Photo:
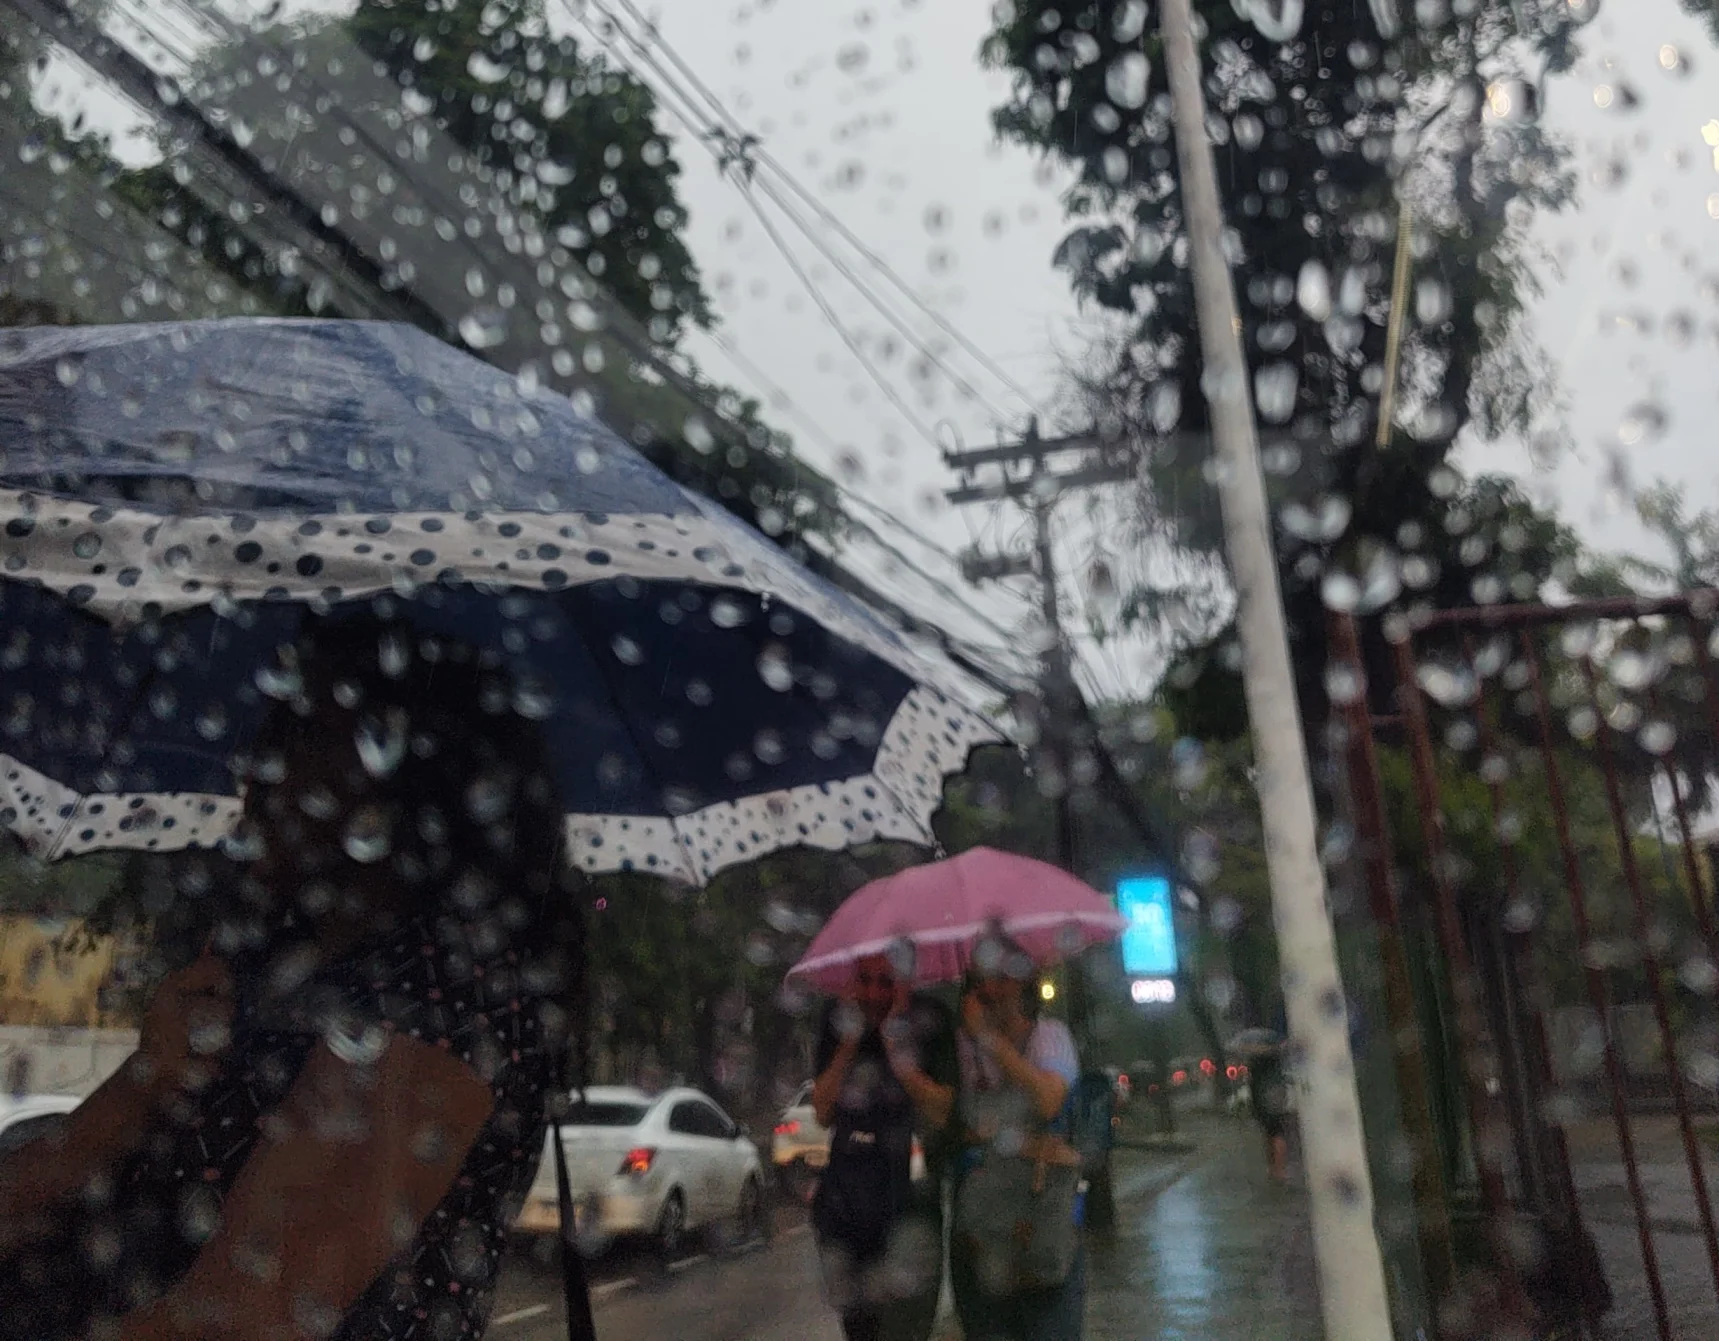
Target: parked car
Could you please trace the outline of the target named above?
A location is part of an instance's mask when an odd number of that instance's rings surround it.
[[[82,1102],[79,1097],[62,1095],[27,1095],[16,1098],[0,1098],[0,1153],[9,1152],[50,1134],[64,1123],[67,1115]]]
[[[808,1083],[801,1088],[794,1099],[783,1111],[772,1133],[772,1162],[776,1170],[779,1190],[798,1200],[808,1200],[818,1177],[830,1160],[831,1132],[818,1122],[811,1101],[812,1084]],[[916,1182],[928,1176],[922,1142],[916,1135],[912,1145],[911,1177]]]
[[[831,1137],[829,1131],[818,1122],[811,1103],[812,1085],[808,1083],[802,1087],[794,1099],[783,1111],[773,1130],[771,1156],[780,1187],[790,1194],[805,1192],[828,1162]]]
[[[706,1094],[678,1087],[655,1095],[632,1087],[589,1087],[560,1128],[580,1235],[600,1244],[622,1236],[652,1235],[667,1255],[678,1253],[687,1234],[732,1222],[745,1237],[764,1229],[763,1172],[757,1145]],[[543,1154],[517,1226],[526,1233],[557,1233],[560,1221],[552,1131],[546,1134]]]

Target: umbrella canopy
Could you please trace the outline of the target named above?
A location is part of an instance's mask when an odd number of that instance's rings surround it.
[[[1283,1046],[1285,1039],[1277,1031],[1266,1027],[1250,1027],[1239,1032],[1228,1043],[1227,1050],[1231,1055],[1251,1059],[1273,1053]]]
[[[904,939],[914,946],[914,979],[919,985],[958,980],[966,970],[976,941],[998,927],[1042,965],[1116,938],[1127,924],[1105,897],[1062,869],[1024,856],[978,847],[948,859],[914,867],[866,884],[845,900],[787,976],[833,993],[848,986],[854,966],[861,958],[887,952]]]
[[[0,819],[46,858],[99,848],[168,849],[216,843],[239,813],[230,763],[281,691],[270,668],[309,614],[338,617],[390,605],[427,636],[457,638],[502,656],[512,672],[515,710],[540,721],[558,765],[570,861],[589,872],[642,869],[701,884],[721,868],[795,843],[834,848],[881,837],[926,841],[945,777],[999,732],[933,682],[933,673],[889,627],[721,509],[682,489],[569,401],[487,366],[413,328],[361,322],[239,320],[0,332]]]

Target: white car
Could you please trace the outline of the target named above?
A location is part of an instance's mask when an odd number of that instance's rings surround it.
[[[678,1252],[687,1232],[731,1224],[746,1238],[765,1228],[762,1164],[755,1144],[709,1097],[695,1090],[678,1088],[654,1095],[632,1087],[592,1086],[574,1104],[560,1130],[566,1156],[579,1233],[587,1244],[599,1245],[620,1236],[651,1235],[668,1256]],[[526,1233],[558,1233],[560,1221],[552,1131],[546,1134],[543,1156],[517,1224]]]
[[[802,1087],[791,1104],[784,1110],[773,1131],[772,1158],[781,1188],[802,1200],[809,1198],[817,1177],[830,1161],[831,1132],[818,1122],[811,1100],[812,1085],[808,1083]],[[910,1173],[915,1183],[928,1175],[921,1139],[916,1135],[913,1140]]]
[[[66,1116],[82,1102],[78,1097],[62,1095],[27,1095],[16,1098],[0,1098],[0,1153],[9,1152],[51,1133],[64,1123]]]
[[[818,1122],[811,1101],[812,1084],[805,1084],[784,1111],[774,1128],[772,1140],[772,1161],[780,1174],[786,1175],[802,1170],[821,1171],[828,1163],[831,1133]]]

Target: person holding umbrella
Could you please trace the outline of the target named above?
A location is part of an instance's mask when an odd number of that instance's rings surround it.
[[[1083,1210],[1080,1154],[1069,1142],[1069,1098],[1080,1073],[1077,1049],[1065,1023],[1042,1016],[1035,963],[1020,945],[998,931],[978,942],[964,987],[961,1006],[959,1117],[964,1141],[955,1180],[956,1230],[951,1243],[951,1281],[964,1336],[971,1341],[1078,1341],[1083,1331],[1086,1263],[1077,1237]]]
[[[8,331],[0,355],[0,600],[8,712],[0,753],[0,823],[44,862],[101,850],[174,852],[223,844],[245,863],[209,963],[161,994],[144,1057],[36,1171],[0,1170],[0,1210],[35,1199],[54,1211],[0,1252],[0,1291],[63,1300],[29,1335],[72,1335],[95,1312],[121,1314],[120,1339],[236,1335],[275,1324],[339,1338],[482,1333],[495,1246],[515,1190],[542,1148],[549,1031],[562,1020],[546,922],[574,922],[568,873],[638,872],[701,887],[724,869],[791,845],[839,849],[879,838],[929,842],[945,779],[1000,733],[892,628],[723,510],[677,485],[564,395],[484,364],[416,329],[370,321],[240,320]],[[569,1326],[578,1341],[594,1334],[576,1251],[564,1253]],[[360,1194],[383,1179],[390,1195],[329,1200],[346,1170]],[[80,1196],[93,1179],[117,1199],[91,1212]],[[76,1237],[67,1212],[100,1214],[92,1236]],[[436,1261],[411,1284],[399,1278],[422,1249]],[[185,1311],[195,1281],[211,1311]]]
[[[1230,1041],[1229,1052],[1247,1066],[1250,1103],[1255,1120],[1263,1135],[1268,1173],[1274,1183],[1285,1186],[1289,1179],[1288,1157],[1289,1153],[1288,1128],[1292,1103],[1287,1054],[1286,1021],[1281,1005],[1277,1013],[1277,1028],[1259,1026],[1243,1030]]]
[[[953,1028],[947,1012],[933,997],[910,992],[912,949],[905,943],[889,954],[870,954],[856,962],[851,990],[824,1010],[811,1100],[819,1123],[831,1131],[830,1157],[813,1201],[812,1216],[832,1302],[839,1309],[846,1341],[924,1341],[933,1326],[942,1276],[942,1133],[952,1114],[957,1083]],[[915,1187],[911,1156],[916,1132],[927,1152],[927,1176]],[[909,971],[897,973],[896,959],[906,960]]]
[[[309,1333],[350,1341],[406,1335],[482,1335],[500,1257],[542,1147],[566,975],[552,948],[562,820],[536,727],[506,707],[505,678],[467,647],[412,637],[408,628],[358,620],[312,626],[287,655],[274,683],[280,695],[251,749],[238,854],[242,880],[222,898],[208,954],[164,984],[148,1010],[141,1054],[78,1110],[65,1141],[18,1151],[0,1168],[0,1224],[29,1227],[0,1245],[0,1273],[12,1328],[39,1341],[82,1336],[105,1321],[121,1341],[183,1341]]]
[[[1084,1305],[1084,1270],[1077,1225],[1082,1157],[1069,1140],[1069,1099],[1080,1070],[1072,1038],[1061,1022],[1038,1019],[1037,968],[1115,938],[1126,924],[1109,901],[1065,871],[1034,859],[981,847],[869,883],[844,901],[788,976],[832,993],[843,993],[859,966],[911,941],[914,979],[921,985],[965,981],[958,1052],[959,1088],[949,1138],[961,1146],[954,1162],[955,1197],[950,1269],[967,1341],[1072,1341],[1080,1335]]]

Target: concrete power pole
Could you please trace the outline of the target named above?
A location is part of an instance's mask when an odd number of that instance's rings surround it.
[[[1326,1341],[1385,1341],[1392,1328],[1345,1006],[1317,841],[1315,805],[1298,706],[1234,288],[1223,246],[1224,225],[1206,119],[1190,0],[1163,0],[1160,19],[1171,96],[1206,386],[1231,570],[1236,583],[1245,690],[1254,744],[1268,868],[1290,1030],[1301,1051],[1299,1120],[1305,1154]]]
[[[1077,858],[1072,811],[1074,752],[1071,748],[1072,723],[1077,719],[1078,693],[1060,614],[1058,579],[1052,529],[1055,507],[1064,492],[1133,478],[1134,464],[1094,435],[1041,439],[1035,419],[1018,443],[945,454],[945,463],[968,477],[969,482],[945,493],[950,502],[957,505],[1011,498],[1028,508],[1035,526],[1032,553],[989,555],[972,550],[964,558],[964,574],[974,582],[1036,574],[1047,641],[1041,659],[1037,720],[1042,773],[1054,781],[1059,864],[1073,872]],[[1002,483],[972,484],[971,472],[983,465],[1003,465]],[[1072,452],[1081,454],[1071,467],[1053,469],[1050,458]],[[1009,467],[1025,467],[1024,474],[1009,475]]]

